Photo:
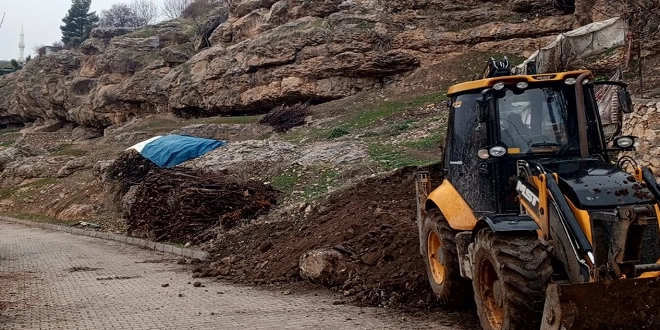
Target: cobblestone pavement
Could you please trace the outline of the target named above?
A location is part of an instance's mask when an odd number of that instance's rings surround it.
[[[425,317],[418,318],[379,308],[363,308],[347,305],[333,305],[334,296],[328,293],[289,294],[201,279],[203,286],[194,288],[189,282],[193,281],[187,268],[170,261],[176,257],[111,241],[28,227],[0,221],[0,329],[334,329],[454,329]]]

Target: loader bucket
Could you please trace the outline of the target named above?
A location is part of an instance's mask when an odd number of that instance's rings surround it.
[[[608,283],[592,283],[559,285],[551,284],[547,287],[545,307],[542,322],[541,330],[598,330],[609,329],[613,330],[648,329],[660,329],[660,277],[612,281]]]

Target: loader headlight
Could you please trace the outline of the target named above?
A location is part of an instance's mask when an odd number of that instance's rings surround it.
[[[507,153],[507,149],[505,147],[501,146],[495,146],[489,149],[489,154],[494,157],[500,157],[506,154]]]
[[[478,157],[483,160],[488,159],[489,157],[489,151],[486,149],[482,149],[478,150]]]
[[[623,136],[616,138],[614,141],[614,145],[620,148],[627,148],[632,147],[635,143],[636,142],[634,137],[628,136]]]
[[[526,82],[518,82],[516,85],[517,88],[522,89],[526,89],[528,87],[528,83]]]
[[[504,89],[505,85],[503,82],[499,82],[493,85],[493,89],[497,90],[498,91]]]
[[[576,83],[576,79],[574,78],[569,78],[565,79],[565,84],[568,85],[574,85]]]

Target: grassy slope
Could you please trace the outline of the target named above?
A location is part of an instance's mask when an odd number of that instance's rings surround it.
[[[344,139],[360,140],[366,147],[370,159],[359,164],[350,164],[344,168],[333,166],[276,166],[268,172],[251,173],[253,177],[268,182],[285,193],[286,204],[313,200],[322,196],[330,190],[339,188],[358,176],[368,175],[403,167],[429,164],[438,160],[438,148],[446,130],[446,90],[452,84],[469,79],[480,72],[487,58],[500,54],[471,53],[447,56],[443,62],[410,75],[402,81],[379,90],[374,90],[312,107],[310,124],[273,137],[298,145],[306,145],[311,143],[340,141]],[[4,199],[6,205],[2,210],[17,216],[39,219],[53,218],[71,204],[102,204],[98,216],[86,220],[107,223],[110,229],[121,230],[118,210],[110,205],[109,193],[96,181],[90,168],[65,178],[45,178],[27,181],[20,185],[0,190],[0,199]],[[151,135],[165,134],[175,129],[192,124],[223,124],[256,125],[262,116],[244,116],[240,117],[217,117],[185,120],[171,117],[151,117],[124,128],[120,132],[145,132]],[[87,157],[92,165],[96,161],[111,159],[124,148],[110,136],[90,144],[64,144],[51,146],[51,156]],[[0,143],[9,145],[10,141],[1,140],[4,132],[0,132]],[[272,137],[268,135],[253,137],[259,139]]]

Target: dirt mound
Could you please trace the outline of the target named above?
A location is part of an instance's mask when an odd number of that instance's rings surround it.
[[[215,237],[216,233],[210,229],[220,226],[224,229],[233,228],[239,221],[253,219],[271,209],[276,203],[277,192],[271,187],[255,181],[236,177],[224,172],[204,172],[182,168],[171,170],[153,168],[137,188],[135,200],[131,207],[127,221],[129,233],[136,237],[146,237],[158,241],[165,240],[198,243]]]
[[[303,208],[297,218],[269,223],[258,223],[229,232],[213,249],[214,258],[208,269],[199,268],[200,276],[216,276],[223,279],[230,279],[260,284],[265,283],[282,283],[300,281],[299,260],[304,253],[314,248],[329,247],[341,252],[354,271],[343,284],[331,288],[364,304],[390,306],[429,306],[435,301],[428,285],[423,260],[419,253],[417,227],[415,220],[414,182],[411,170],[404,170],[384,178],[372,178],[344,191],[336,193],[312,210]]]
[[[300,103],[293,105],[285,105],[276,108],[264,116],[260,122],[262,124],[267,124],[273,127],[276,132],[284,132],[294,127],[304,125],[305,121],[305,117],[309,114],[309,109],[308,111],[309,104],[305,103]]]

